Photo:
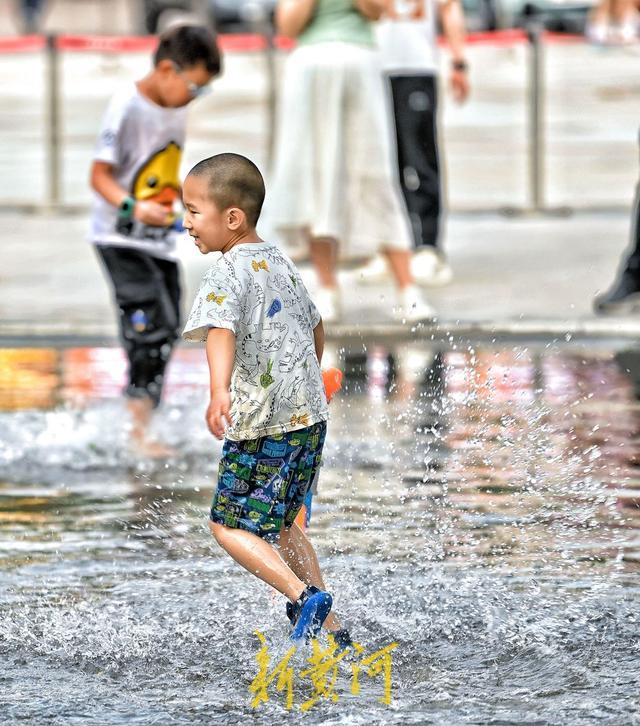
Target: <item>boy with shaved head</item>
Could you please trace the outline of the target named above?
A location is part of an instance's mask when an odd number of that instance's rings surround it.
[[[238,563],[287,597],[287,614],[293,626],[292,639],[297,642],[317,636],[323,625],[333,633],[339,648],[348,648],[352,641],[331,611],[332,598],[325,588],[316,554],[306,535],[294,522],[319,466],[325,437],[328,411],[320,367],[324,344],[323,323],[293,263],[278,247],[259,238],[255,231],[265,194],[263,178],[255,165],[243,156],[226,153],[203,160],[192,169],[183,184],[184,224],[201,253],[222,252],[221,257],[205,274],[183,333],[185,340],[205,342],[210,374],[210,401],[205,418],[212,434],[224,442],[209,524],[214,538]]]

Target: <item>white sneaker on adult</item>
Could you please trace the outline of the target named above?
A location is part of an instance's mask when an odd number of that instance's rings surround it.
[[[334,323],[339,321],[341,317],[341,296],[338,288],[319,287],[314,297],[315,304],[324,322],[330,323]]]
[[[411,260],[411,269],[413,277],[418,284],[426,286],[442,286],[448,284],[453,279],[453,272],[451,268],[444,258],[432,247],[423,247],[414,253]]]
[[[378,284],[390,280],[390,271],[386,260],[382,255],[378,254],[373,257],[369,262],[356,270],[358,281],[362,284]]]
[[[398,320],[403,320],[407,322],[434,321],[438,318],[435,310],[427,301],[424,297],[422,291],[415,285],[409,285],[401,290],[399,294],[399,305],[393,309],[394,315]]]

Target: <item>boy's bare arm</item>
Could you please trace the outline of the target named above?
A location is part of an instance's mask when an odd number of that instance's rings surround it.
[[[319,364],[321,364],[323,355],[325,338],[323,324],[321,319],[318,324],[313,330],[315,348],[316,354]]]
[[[231,397],[229,392],[235,356],[235,334],[230,330],[223,328],[211,328],[208,332],[206,346],[206,352],[210,375],[210,402],[206,414],[207,425],[212,434],[218,439],[222,439],[227,425],[233,424],[230,417]]]
[[[116,181],[113,175],[113,165],[107,162],[95,160],[92,165],[90,182],[92,188],[114,207],[119,207],[130,194]],[[155,226],[166,226],[171,223],[170,216],[164,206],[151,201],[136,201],[134,209],[134,217],[144,224]]]

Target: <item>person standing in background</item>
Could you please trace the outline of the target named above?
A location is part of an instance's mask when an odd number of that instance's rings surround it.
[[[397,295],[383,306],[400,319],[412,321],[434,319],[435,313],[413,281],[410,268],[412,242],[401,196],[394,179],[390,125],[385,102],[385,91],[371,22],[384,10],[386,0],[279,0],[275,11],[278,32],[298,41],[286,64],[279,107],[272,195],[268,201],[267,215],[270,226],[287,247],[307,245],[319,283],[315,300],[325,322],[336,322],[342,315],[337,273],[338,259],[368,259],[379,251],[388,262],[397,287]]]
[[[90,239],[110,281],[120,326],[120,335],[128,360],[127,407],[131,417],[130,444],[137,453],[153,457],[167,456],[172,453],[169,448],[149,438],[149,427],[154,409],[160,404],[166,367],[179,332],[181,294],[176,246],[179,223],[175,209],[181,194],[179,171],[186,131],[186,106],[209,90],[210,82],[221,73],[222,61],[215,37],[207,28],[193,25],[173,26],[160,36],[150,72],[136,83],[129,82],[114,95],[106,111],[93,159],[90,182],[95,193],[91,218]]]
[[[45,4],[44,0],[20,0],[20,11],[22,19],[22,32],[25,34],[34,34],[40,32],[41,28],[41,21]]]
[[[437,120],[438,108],[438,78],[437,23],[439,17],[451,54],[449,84],[455,100],[460,103],[465,101],[469,92],[468,67],[465,58],[465,28],[461,0],[388,0],[387,12],[377,24],[377,38],[393,104],[399,180],[409,214],[413,235],[414,253],[411,265],[413,275],[418,283],[426,285],[443,285],[451,280],[452,272],[440,249],[442,198]],[[376,284],[387,275],[387,266],[382,258],[376,257],[360,271],[361,282]]]
[[[591,10],[587,20],[585,32],[587,39],[596,44],[630,44],[638,41],[640,27],[637,0],[600,0]]]
[[[640,310],[640,180],[635,188],[636,190],[631,219],[631,232],[628,248],[623,255],[617,277],[608,290],[597,296],[594,301],[594,310],[596,314],[607,315],[614,315],[637,314]]]

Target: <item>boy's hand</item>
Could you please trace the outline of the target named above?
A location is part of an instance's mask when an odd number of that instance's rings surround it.
[[[211,433],[218,439],[223,439],[226,428],[233,424],[230,415],[231,399],[229,391],[225,389],[219,389],[212,393],[211,400],[206,413],[206,422]]]
[[[152,226],[167,226],[172,223],[173,217],[165,206],[152,201],[137,201],[134,208],[134,218],[144,224]]]

